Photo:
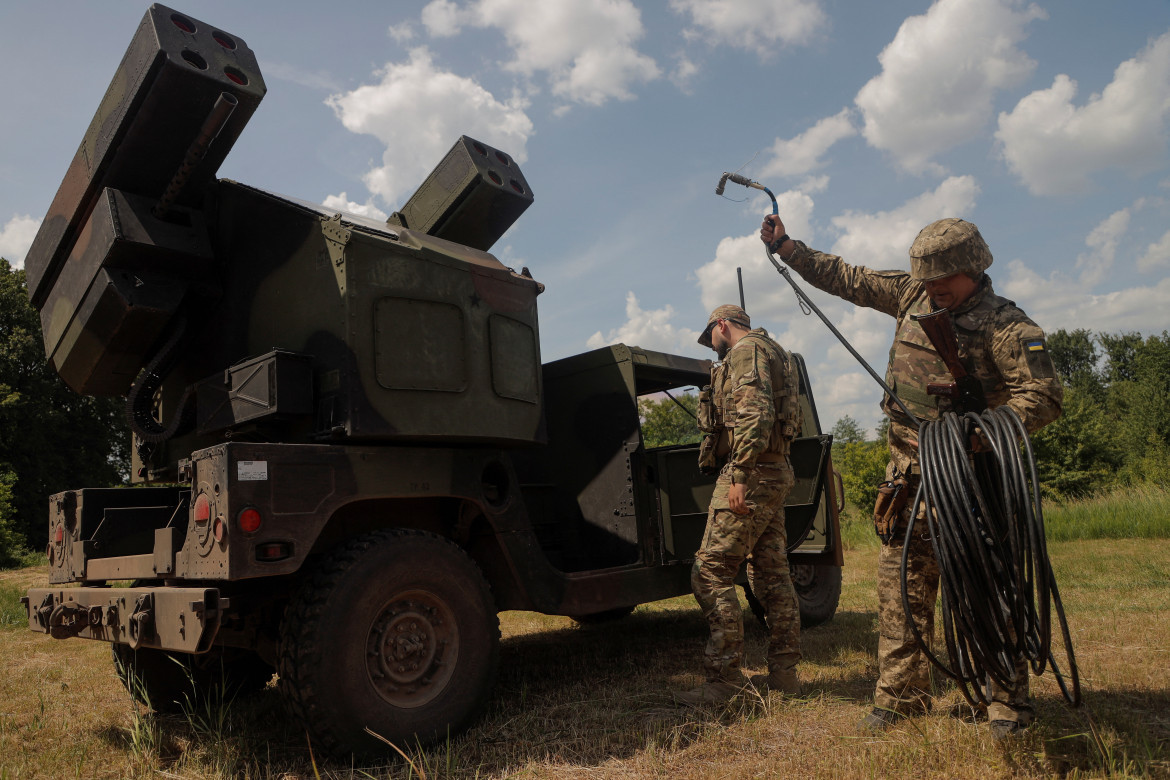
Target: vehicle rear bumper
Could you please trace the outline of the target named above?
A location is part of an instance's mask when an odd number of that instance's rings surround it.
[[[125,644],[135,648],[145,647],[199,654],[209,649],[219,628],[223,610],[227,608],[227,599],[220,597],[218,589],[185,587],[109,588],[81,588],[60,589],[34,588],[29,590],[25,599],[30,629],[62,639],[74,636]]]

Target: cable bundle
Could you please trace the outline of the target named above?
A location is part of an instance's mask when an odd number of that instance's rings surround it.
[[[906,532],[901,571],[903,609],[916,638],[931,662],[956,681],[969,705],[988,704],[990,694],[983,684],[990,680],[1007,690],[1013,690],[1016,661],[1024,658],[1037,676],[1050,664],[1065,699],[1075,708],[1081,701],[1079,678],[1068,627],[1047,553],[1037,473],[1030,440],[1019,416],[1009,407],[1003,406],[981,413],[944,413],[938,422],[923,421],[919,430],[919,451],[922,480]],[[931,654],[912,619],[906,584],[908,551],[923,502],[933,548],[939,565],[944,636],[953,670]],[[1068,685],[1052,654],[1050,619],[1054,611],[1060,624],[1068,667]],[[976,425],[991,444],[991,451],[970,454],[967,447]]]

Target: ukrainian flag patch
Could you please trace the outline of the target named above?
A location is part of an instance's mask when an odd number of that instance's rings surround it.
[[[1043,340],[1036,339],[1034,340],[1029,340],[1025,341],[1025,347],[1028,352],[1041,352],[1045,351],[1045,345]]]

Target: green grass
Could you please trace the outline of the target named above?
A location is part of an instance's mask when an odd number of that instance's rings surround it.
[[[1170,491],[1154,485],[1143,485],[1114,491],[1090,498],[1061,503],[1045,501],[1043,508],[1046,536],[1049,541],[1067,541],[1105,539],[1170,539]],[[848,504],[841,516],[841,530],[846,549],[855,550],[877,547],[878,543],[869,510]]]
[[[1138,486],[1087,499],[1060,504],[1044,504],[1046,535],[1050,541],[1135,538],[1139,539],[1170,538],[1170,492],[1157,486]]]
[[[0,584],[0,629],[27,628],[28,620],[26,609],[19,599],[25,595],[23,589],[13,585],[5,584]]]

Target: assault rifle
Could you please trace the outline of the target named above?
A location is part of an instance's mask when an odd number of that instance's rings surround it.
[[[912,319],[921,325],[931,343],[943,361],[954,380],[950,383],[929,383],[925,391],[930,395],[936,395],[950,398],[955,407],[954,411],[960,415],[969,412],[981,413],[988,408],[981,384],[977,378],[969,374],[959,359],[957,340],[950,311],[944,308],[927,314],[912,315]]]

